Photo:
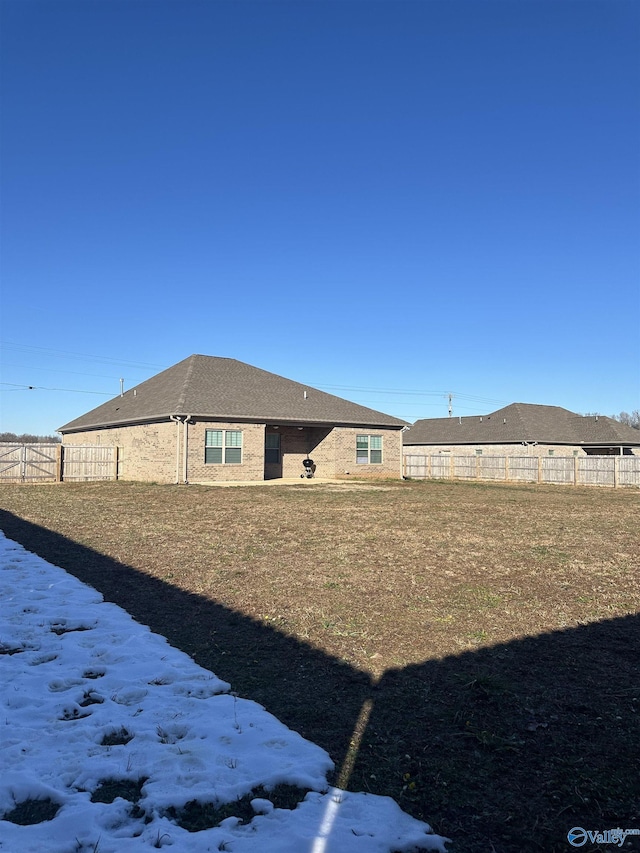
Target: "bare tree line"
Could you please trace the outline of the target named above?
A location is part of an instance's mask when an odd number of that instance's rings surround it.
[[[623,411],[616,415],[610,415],[611,418],[621,423],[636,429],[640,430],[640,410],[635,409],[630,413]],[[585,417],[590,417],[601,416],[602,412],[588,412],[583,415]]]
[[[618,415],[613,415],[614,419],[635,429],[640,429],[640,410],[636,409],[629,413],[623,411]]]
[[[50,435],[18,434],[11,432],[0,432],[0,443],[24,444],[43,443],[50,443],[52,444],[61,442],[61,437]]]

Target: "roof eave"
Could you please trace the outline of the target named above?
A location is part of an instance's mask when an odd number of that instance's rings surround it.
[[[172,412],[157,415],[137,418],[127,418],[79,425],[75,426],[65,425],[56,430],[63,434],[118,427],[140,425],[146,423],[155,423],[167,421],[175,417],[230,422],[275,424],[285,426],[289,425],[294,426],[307,425],[333,427],[339,426],[350,427],[397,429],[401,429],[408,425],[405,421],[387,422],[343,419],[339,421],[318,418],[292,419],[261,416],[239,416],[235,414],[221,414],[190,412]]]
[[[112,420],[104,422],[87,423],[75,426],[71,426],[72,422],[57,429],[56,432],[67,433],[82,432],[84,431],[143,424],[146,423],[154,423],[168,421],[171,416],[179,413],[170,413],[166,414],[141,418],[126,418],[118,420]]]

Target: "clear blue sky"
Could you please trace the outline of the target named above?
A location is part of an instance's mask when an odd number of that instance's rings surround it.
[[[490,0],[253,2],[134,0],[2,0],[2,373],[0,430],[47,433],[119,392],[121,376],[130,387],[193,353],[232,357],[407,419],[447,416],[447,392],[453,392],[453,415],[483,414],[510,402],[534,402],[608,414],[640,408],[640,9],[638,0]]]

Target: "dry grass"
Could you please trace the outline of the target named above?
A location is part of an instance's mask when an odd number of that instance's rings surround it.
[[[640,826],[640,797],[635,750],[640,742],[637,665],[640,594],[638,518],[639,496],[635,491],[493,484],[387,482],[374,484],[273,486],[236,489],[110,483],[40,487],[0,486],[1,528],[13,538],[81,577],[250,697],[262,702],[285,722],[327,748],[338,765],[337,778],[354,788],[392,795],[407,810],[458,840],[453,851],[566,851],[566,831],[577,824],[589,829]]]

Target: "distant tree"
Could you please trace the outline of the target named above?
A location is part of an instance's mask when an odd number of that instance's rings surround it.
[[[23,434],[19,435],[11,432],[2,432],[0,435],[0,443],[28,444],[37,443],[61,443],[61,437],[50,435],[46,436],[30,434]]]
[[[640,430],[640,410],[636,409],[629,413],[624,411],[612,416],[616,420],[633,428]]]
[[[640,410],[635,410],[630,413],[624,411],[610,416],[613,419],[632,428],[640,430]],[[583,414],[583,417],[597,417],[601,416],[601,413],[597,412],[588,412]]]

